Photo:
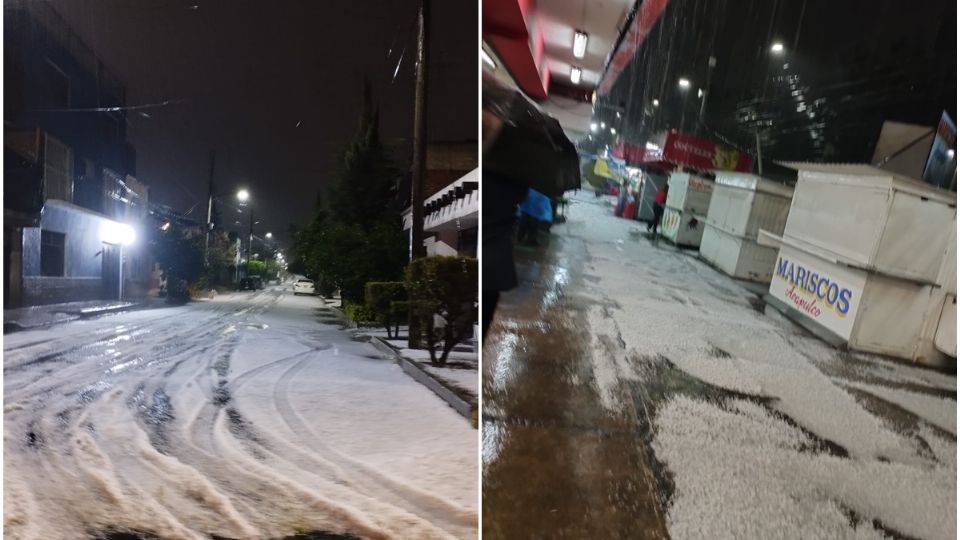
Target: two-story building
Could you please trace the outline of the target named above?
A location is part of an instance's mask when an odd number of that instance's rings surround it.
[[[47,2],[12,0],[4,3],[4,308],[84,300],[116,299],[122,274],[127,298],[146,293],[150,263],[147,252],[135,242],[136,231],[147,214],[149,191],[135,176],[135,149],[127,142],[126,89]]]
[[[427,145],[424,182],[424,244],[428,255],[459,255],[471,257],[477,257],[479,213],[479,175],[477,145],[476,141],[461,143],[431,143]],[[412,224],[412,211],[409,200],[402,215],[404,229],[410,231]],[[409,193],[409,178],[401,187],[403,194]]]

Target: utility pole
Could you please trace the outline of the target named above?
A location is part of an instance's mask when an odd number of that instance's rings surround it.
[[[417,50],[414,123],[411,204],[412,217],[410,259],[412,260],[426,256],[423,227],[423,182],[425,170],[426,129],[427,70],[429,38],[429,0],[420,0],[418,15],[418,41]]]
[[[254,220],[253,209],[253,205],[251,202],[250,206],[249,229],[249,236],[247,246],[247,254],[245,267],[246,273],[245,277],[250,277],[249,269],[250,267],[250,259],[252,251],[253,234]]]
[[[429,0],[420,0],[418,11],[418,29],[414,118],[413,151],[411,198],[411,216],[410,261],[427,256],[424,244],[423,217],[423,204],[424,200],[423,187],[425,169],[426,133],[427,129],[426,116],[428,52],[429,46]],[[408,347],[417,349],[420,344],[421,330],[418,310],[414,306],[418,299],[411,297],[408,318]]]
[[[716,59],[712,54],[708,61],[708,69],[705,86],[702,97],[700,109],[698,117],[698,131],[705,131],[703,127],[703,119],[705,112],[707,100],[709,95],[713,69],[716,64]]]
[[[209,268],[209,257],[208,252],[209,248],[210,234],[212,227],[212,220],[213,198],[214,185],[213,185],[215,161],[215,151],[211,149],[210,152],[210,165],[208,185],[208,205],[205,229],[204,258],[204,266]]]

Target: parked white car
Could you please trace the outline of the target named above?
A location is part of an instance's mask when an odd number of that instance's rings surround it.
[[[315,285],[313,281],[308,279],[300,279],[295,282],[293,289],[295,295],[303,294],[312,295],[316,295]]]

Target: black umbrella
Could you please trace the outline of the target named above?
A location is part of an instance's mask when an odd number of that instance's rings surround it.
[[[541,111],[537,106],[519,91],[507,88],[494,80],[484,77],[483,86],[483,106],[486,111],[494,114],[502,120],[503,124],[496,138],[483,155],[483,170],[492,172],[552,197],[558,196],[565,191],[579,188],[581,184],[579,157],[573,144],[566,136],[557,120]]]

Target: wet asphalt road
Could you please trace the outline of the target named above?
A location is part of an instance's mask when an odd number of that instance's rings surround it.
[[[657,481],[644,446],[644,416],[642,399],[626,399],[637,404],[614,412],[602,406],[593,368],[595,355],[612,354],[620,345],[612,342],[598,348],[592,341],[584,310],[598,303],[586,290],[583,269],[589,257],[582,239],[553,236],[545,249],[517,248],[517,259],[521,286],[504,295],[483,350],[483,538],[488,539],[536,538],[667,538],[664,517],[657,493]],[[633,390],[624,384],[617,391],[629,396]]]

